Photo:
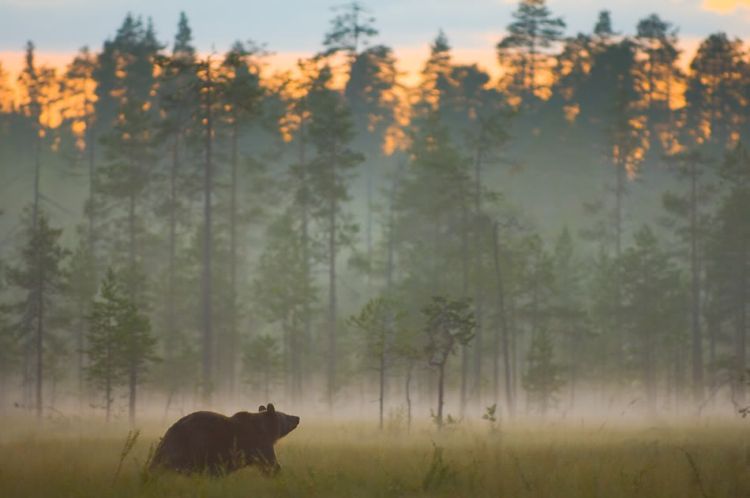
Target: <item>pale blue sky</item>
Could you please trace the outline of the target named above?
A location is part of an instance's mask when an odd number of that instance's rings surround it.
[[[27,39],[33,39],[41,52],[68,52],[85,45],[98,49],[105,38],[112,36],[127,11],[153,18],[160,40],[171,41],[180,9],[186,11],[192,24],[196,43],[201,50],[215,49],[223,50],[235,39],[253,39],[267,44],[270,50],[280,52],[312,52],[318,48],[331,15],[330,7],[343,2],[336,0],[182,0],[0,0],[0,52],[19,51]],[[426,44],[441,27],[446,31],[453,46],[460,49],[490,49],[508,23],[516,2],[511,0],[370,0],[367,4],[375,15],[381,34],[378,41],[397,47],[412,47]],[[590,29],[598,10],[609,8],[617,31],[632,32],[638,19],[655,12],[678,25],[683,36],[693,40],[719,30],[750,40],[750,0],[548,0],[549,7],[567,21],[569,33]],[[737,5],[722,13],[705,9],[710,4],[727,7]]]

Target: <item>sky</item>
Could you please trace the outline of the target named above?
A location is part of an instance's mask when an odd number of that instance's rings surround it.
[[[27,39],[34,40],[40,61],[57,66],[65,65],[76,50],[85,45],[97,51],[105,39],[112,37],[127,12],[152,18],[160,40],[168,44],[173,38],[180,10],[186,11],[192,28],[196,45],[202,52],[226,50],[233,41],[251,39],[264,44],[274,53],[270,64],[283,68],[291,67],[298,58],[312,54],[320,48],[323,35],[333,14],[331,8],[343,0],[18,0],[0,0],[0,62],[13,73],[20,66],[22,49]],[[393,46],[404,71],[416,70],[427,55],[428,44],[442,28],[448,36],[458,62],[477,62],[487,70],[496,70],[494,46],[501,37],[518,0],[370,0],[365,3],[374,14],[380,34],[373,42]],[[640,19],[654,12],[678,26],[686,53],[692,52],[702,37],[719,30],[750,41],[750,0],[548,0],[548,7],[567,22],[567,34],[591,30],[598,10],[610,9],[616,31],[631,33]]]

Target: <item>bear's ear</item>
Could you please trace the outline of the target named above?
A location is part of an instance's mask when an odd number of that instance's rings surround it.
[[[275,413],[275,408],[273,404],[271,403],[270,402],[267,406],[267,411],[271,413]]]
[[[260,405],[258,410],[259,412],[263,412],[266,411],[266,407],[262,405]]]

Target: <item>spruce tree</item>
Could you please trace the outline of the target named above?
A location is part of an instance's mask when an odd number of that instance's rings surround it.
[[[51,323],[55,314],[59,312],[59,298],[65,288],[65,272],[63,268],[63,261],[69,253],[59,244],[62,230],[51,227],[44,212],[40,211],[36,215],[36,222],[32,219],[27,219],[26,240],[21,250],[19,265],[8,269],[8,283],[25,295],[23,300],[13,305],[13,310],[16,318],[13,326],[26,344],[26,350],[33,353],[33,360],[29,359],[33,366],[34,392],[33,404],[37,418],[41,419],[44,410],[43,399],[43,389],[45,378],[48,374],[45,369],[45,354],[52,331]],[[29,214],[34,217],[33,208]]]
[[[156,341],[151,335],[149,319],[139,309],[138,305],[128,295],[128,290],[124,287],[122,281],[110,267],[103,278],[99,292],[92,304],[88,330],[86,352],[89,362],[86,368],[88,378],[94,387],[104,394],[104,406],[107,420],[109,422],[115,389],[127,386],[129,393],[129,420],[131,425],[135,424],[136,397],[137,389],[149,364],[157,359],[154,353]]]

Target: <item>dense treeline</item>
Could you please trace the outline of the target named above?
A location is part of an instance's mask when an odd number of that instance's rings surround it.
[[[677,27],[653,14],[644,18],[631,36],[615,31],[608,12],[600,12],[592,32],[566,36],[564,23],[539,0],[521,0],[496,49],[503,76],[496,82],[479,66],[454,63],[448,37],[441,31],[432,43],[416,88],[402,86],[392,48],[373,43],[378,33],[373,15],[358,2],[337,9],[320,51],[289,73],[269,73],[260,44],[239,41],[224,54],[200,54],[195,50],[187,17],[182,14],[173,43],[161,43],[151,23],[130,15],[97,53],[83,48],[63,73],[35,63],[35,46],[29,41],[16,99],[3,98],[0,116],[1,243],[0,403],[45,413],[63,406],[92,406],[110,412],[126,406],[132,422],[142,392],[165,407],[276,398],[331,407],[343,402],[368,403],[377,391],[381,424],[386,409],[400,407],[411,421],[413,404],[433,406],[436,423],[443,424],[445,402],[456,417],[498,403],[503,414],[564,412],[585,406],[654,414],[665,409],[696,413],[728,403],[744,404],[750,275],[750,123],[750,59],[743,42],[719,32],[704,39],[687,67],[681,66]],[[12,94],[7,77],[0,79],[0,96]]]

